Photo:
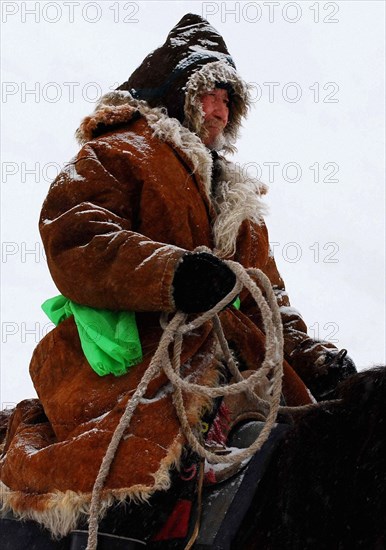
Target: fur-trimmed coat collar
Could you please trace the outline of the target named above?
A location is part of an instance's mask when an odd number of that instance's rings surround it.
[[[265,184],[245,173],[242,167],[219,155],[216,161],[197,135],[185,127],[176,118],[170,118],[163,108],[152,108],[144,101],[136,100],[127,91],[115,91],[107,94],[101,98],[92,114],[84,118],[76,133],[77,141],[82,144],[129,122],[135,116],[143,116],[152,129],[155,136],[170,144],[188,158],[194,171],[202,179],[207,198],[212,204],[217,215],[213,228],[216,252],[223,257],[232,255],[235,251],[237,235],[242,222],[247,219],[260,224],[267,209],[261,198],[269,189]],[[216,174],[214,182],[212,176]]]

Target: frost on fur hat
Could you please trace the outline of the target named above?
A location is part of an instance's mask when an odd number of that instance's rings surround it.
[[[247,84],[238,76],[234,62],[221,35],[205,19],[195,14],[186,14],[169,33],[164,44],[149,54],[129,78],[118,90],[126,90],[135,98],[146,101],[151,107],[165,107],[170,117],[176,118],[194,132],[199,133],[203,119],[203,113],[198,99],[200,95],[212,89],[217,85],[226,85],[230,92],[231,104],[229,122],[223,133],[230,148],[236,138],[241,121],[245,117],[250,104],[250,98]]]

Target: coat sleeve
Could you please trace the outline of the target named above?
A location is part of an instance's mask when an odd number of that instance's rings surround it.
[[[75,302],[93,307],[117,310],[148,311],[172,311],[174,307],[172,292],[172,283],[176,266],[185,251],[175,246],[157,242],[137,232],[141,193],[144,182],[140,180],[138,168],[130,159],[130,154],[119,154],[119,144],[114,143],[114,154],[101,147],[96,140],[85,145],[74,160],[61,172],[51,186],[41,212],[39,227],[46,253],[48,265],[54,281],[61,293]]]
[[[325,364],[326,354],[329,350],[336,350],[336,347],[330,342],[316,340],[310,337],[307,332],[307,327],[301,315],[295,308],[291,306],[288,294],[286,291],[284,282],[277,269],[274,257],[270,255],[264,271],[269,278],[279,306],[283,325],[284,345],[284,351],[286,359],[307,385],[314,377],[321,375]]]
[[[282,278],[277,268],[273,255],[270,250],[263,267],[260,267],[270,280],[280,311],[283,326],[284,346],[284,354],[287,361],[307,385],[315,378],[327,372],[327,368],[325,365],[326,355],[329,350],[336,350],[336,348],[332,343],[325,341],[317,341],[310,337],[307,332],[307,327],[300,313],[292,306]],[[255,322],[261,325],[262,322],[260,314],[255,306],[252,309],[250,300],[247,299],[246,307],[248,312],[247,315]],[[268,233],[265,224],[259,227],[259,232],[261,236],[260,240],[269,248],[268,239]]]

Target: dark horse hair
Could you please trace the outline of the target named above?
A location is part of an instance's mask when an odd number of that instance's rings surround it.
[[[386,547],[386,367],[377,367],[352,376],[339,389],[338,400],[323,402],[293,419],[293,427],[275,453],[234,543],[233,548],[268,550],[380,550]]]

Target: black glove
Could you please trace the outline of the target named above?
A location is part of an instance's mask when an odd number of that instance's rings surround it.
[[[325,373],[315,377],[309,385],[309,387],[314,397],[319,401],[327,400],[335,398],[335,391],[338,385],[344,380],[357,372],[354,362],[347,354],[347,350],[343,349],[339,351],[330,351],[326,353],[326,359],[322,366]]]
[[[236,277],[232,270],[221,260],[212,254],[203,252],[201,253],[187,253],[179,264],[176,270],[173,282],[173,296],[177,309],[185,313],[195,313],[207,311],[213,307],[231,291],[235,285],[236,281]]]

